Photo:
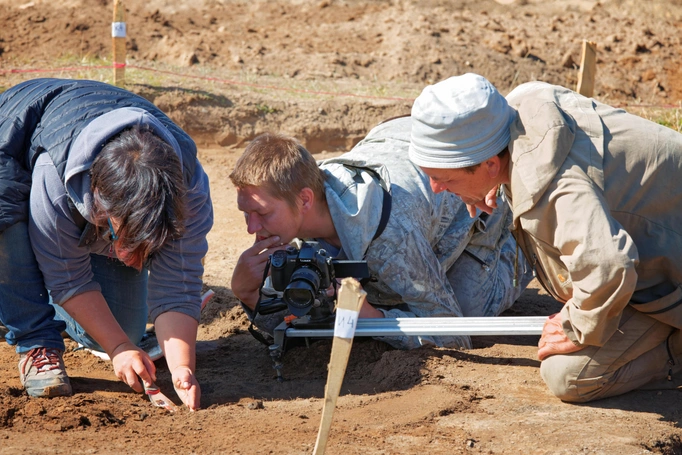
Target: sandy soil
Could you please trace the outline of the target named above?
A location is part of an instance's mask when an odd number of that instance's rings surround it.
[[[246,332],[248,324],[230,289],[230,277],[239,253],[254,241],[246,234],[228,175],[247,141],[266,129],[294,135],[321,158],[346,150],[382,119],[410,112],[411,101],[424,85],[461,72],[474,71],[485,75],[505,93],[518,84],[534,79],[575,87],[582,38],[598,43],[597,99],[616,104],[680,105],[682,86],[679,69],[682,1],[574,0],[518,0],[506,6],[490,0],[431,1],[309,1],[151,0],[128,4],[129,64],[215,78],[202,79],[155,74],[133,77],[126,87],[151,99],[192,135],[200,146],[200,157],[211,179],[216,222],[211,234],[204,283],[217,293],[202,316],[198,347],[198,374],[203,390],[202,411],[168,414],[115,379],[110,364],[69,345],[65,358],[75,396],[50,400],[28,399],[20,387],[13,350],[2,342],[0,353],[0,455],[26,453],[186,453],[299,454],[312,453],[322,408],[331,341],[323,340],[289,350],[284,357],[284,383],[277,382],[268,351]],[[407,352],[393,350],[376,340],[356,339],[336,412],[327,452],[335,454],[446,454],[469,453],[500,454],[682,454],[682,397],[679,390],[639,391],[587,405],[567,405],[549,395],[539,375],[535,337],[477,337],[472,351],[424,348]],[[37,74],[8,72],[13,69],[56,68],[79,57],[83,62],[110,61],[111,2],[102,0],[0,1],[0,90]],[[546,315],[556,312],[559,306],[533,283],[508,315]],[[173,394],[164,360],[157,361],[161,389]],[[47,75],[74,77],[71,72]]]

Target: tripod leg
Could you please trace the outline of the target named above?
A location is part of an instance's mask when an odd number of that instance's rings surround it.
[[[285,382],[282,373],[283,364],[281,363],[282,350],[281,346],[277,344],[274,344],[269,346],[270,355],[273,361],[273,367],[277,374],[277,378],[276,378],[278,382]]]

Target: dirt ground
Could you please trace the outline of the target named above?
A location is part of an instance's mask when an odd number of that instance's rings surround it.
[[[331,341],[323,340],[289,350],[284,357],[284,383],[277,382],[268,351],[247,333],[248,322],[230,290],[231,273],[240,252],[253,242],[236,207],[236,194],[227,177],[247,141],[267,129],[294,135],[321,158],[347,150],[380,120],[407,112],[424,85],[470,70],[488,77],[504,94],[523,81],[540,80],[575,88],[582,39],[595,41],[598,49],[596,99],[623,106],[678,106],[682,98],[681,51],[682,1],[676,0],[517,0],[506,6],[491,0],[426,1],[294,0],[151,0],[127,3],[129,82],[126,87],[152,100],[191,134],[200,146],[200,158],[211,179],[215,218],[206,265],[205,285],[217,293],[203,314],[199,332],[197,374],[202,386],[202,411],[169,414],[116,380],[110,364],[68,344],[65,359],[75,396],[49,400],[29,399],[21,389],[16,366],[18,358],[5,343],[0,343],[0,455],[57,453],[142,454],[187,453],[312,454],[321,414]],[[472,351],[431,348],[403,352],[366,338],[355,341],[330,436],[327,454],[362,454],[682,454],[682,397],[679,390],[638,391],[586,405],[565,404],[550,395],[540,377],[536,351],[537,337],[477,337]],[[56,71],[44,74],[44,69],[111,62],[111,2],[102,0],[0,0],[0,91],[28,78],[43,76],[109,78],[109,73]],[[550,315],[560,307],[533,282],[508,315]],[[175,400],[164,360],[157,361],[160,388]]]

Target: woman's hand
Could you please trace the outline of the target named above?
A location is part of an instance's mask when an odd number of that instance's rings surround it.
[[[172,373],[172,379],[175,390],[177,394],[184,404],[192,411],[199,409],[200,405],[201,392],[199,384],[195,376],[190,368],[186,366],[177,366]]]
[[[196,362],[195,353],[198,322],[192,317],[182,313],[172,312],[166,312],[156,317],[155,324],[157,337],[164,351],[167,364],[172,376],[173,385],[177,394],[184,404],[192,411],[199,409],[201,393],[200,387],[194,373]]]
[[[139,381],[139,377],[150,386],[155,380],[155,366],[147,354],[132,343],[114,317],[100,291],[88,291],[73,297],[64,303],[62,307],[82,326],[86,333],[90,334],[107,353],[112,360],[115,374],[122,381],[138,392],[142,392],[143,388]]]
[[[137,392],[143,392],[143,386],[139,383],[138,375],[147,386],[153,384],[156,379],[155,373],[156,369],[154,363],[146,353],[129,341],[127,341],[117,346],[110,354],[114,368],[114,372],[119,379],[128,385]]]

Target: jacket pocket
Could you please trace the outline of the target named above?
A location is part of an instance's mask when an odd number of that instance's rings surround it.
[[[629,302],[632,307],[640,312],[648,315],[666,324],[682,330],[682,286],[678,286],[673,292],[658,299],[645,303],[641,303]]]

